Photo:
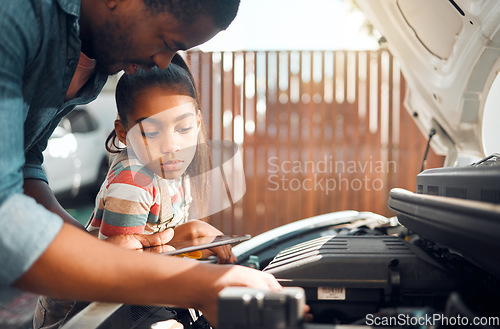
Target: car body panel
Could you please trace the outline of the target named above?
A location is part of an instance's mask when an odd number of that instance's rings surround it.
[[[431,144],[436,152],[447,156],[446,166],[457,165],[463,160],[471,162],[487,155],[483,146],[483,115],[488,94],[500,70],[500,2],[493,0],[488,1],[478,0],[461,1],[427,0],[416,1],[410,0],[360,0],[358,2],[368,18],[387,40],[387,47],[399,61],[408,86],[405,99],[405,105],[415,119],[416,123],[426,137],[433,129],[437,132]]]
[[[80,106],[63,118],[48,142],[47,149],[43,152],[44,158],[43,167],[52,190],[57,196],[69,193],[74,196],[84,187],[98,186],[103,182],[98,182],[102,177],[103,164],[108,164],[108,153],[105,149],[104,145],[106,138],[113,128],[113,123],[116,116],[116,108],[113,93],[103,93],[95,101],[84,106]]]

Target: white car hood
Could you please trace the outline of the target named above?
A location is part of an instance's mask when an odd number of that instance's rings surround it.
[[[445,166],[456,165],[465,159],[475,160],[486,155],[482,134],[490,134],[494,126],[484,121],[495,116],[499,122],[500,105],[495,95],[496,103],[492,105],[492,94],[500,95],[500,82],[497,77],[500,70],[500,0],[357,0],[367,17],[387,41],[387,47],[399,61],[408,86],[405,99],[405,105],[412,115],[420,130],[427,136],[433,128],[436,132],[431,144],[434,150],[439,154],[447,155]],[[485,112],[485,103],[496,108],[495,112],[490,108]],[[496,78],[494,92],[489,93]],[[500,131],[493,137],[500,140]]]

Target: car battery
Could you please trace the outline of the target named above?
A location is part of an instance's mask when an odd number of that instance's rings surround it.
[[[456,275],[439,264],[417,247],[394,236],[328,236],[312,240],[281,251],[264,270],[274,275],[283,286],[298,286],[305,290],[306,302],[311,308],[311,312],[318,323],[346,323],[363,318],[368,314],[372,314],[385,307],[429,305],[443,306],[449,293],[458,283]]]
[[[303,289],[299,287],[287,287],[278,291],[267,291],[245,287],[226,287],[219,293],[218,310],[219,329],[301,329],[303,324],[305,307],[305,298]]]

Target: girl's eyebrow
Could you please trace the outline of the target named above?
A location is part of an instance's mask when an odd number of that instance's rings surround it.
[[[174,119],[174,122],[178,122],[190,116],[194,116],[194,113],[188,112],[187,112],[183,114]],[[152,117],[143,117],[139,118],[134,122],[138,123],[141,122],[145,120],[152,121],[156,123],[159,123],[159,121],[154,118],[154,116]]]
[[[142,118],[138,118],[135,122],[135,123],[139,123],[145,120],[151,121],[158,122],[157,120],[151,117],[140,117]]]
[[[190,112],[187,112],[183,114],[177,117],[177,118],[173,121],[178,122],[186,118],[186,117],[193,116],[194,116],[194,114]]]

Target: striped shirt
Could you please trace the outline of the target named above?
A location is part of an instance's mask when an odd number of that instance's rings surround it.
[[[87,227],[88,232],[99,231],[99,239],[105,239],[111,236],[122,234],[153,233],[162,231],[170,227],[174,227],[187,221],[190,205],[192,201],[189,178],[186,174],[176,180],[167,180],[155,174],[136,159],[129,157],[125,149],[113,159],[105,181],[104,181],[96,198],[95,208]]]

